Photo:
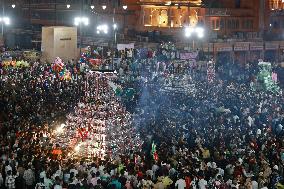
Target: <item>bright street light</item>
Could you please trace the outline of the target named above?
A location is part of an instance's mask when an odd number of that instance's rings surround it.
[[[113,24],[114,31],[115,30],[117,29],[117,24]]]
[[[90,6],[92,10],[93,9],[96,7],[93,5]]]
[[[80,146],[82,145],[79,144],[74,148],[75,152],[79,152],[80,150]]]
[[[193,32],[194,34],[194,28],[190,27],[186,27],[185,30],[185,35],[186,37],[190,37],[192,34]]]
[[[58,128],[57,126],[56,132],[59,134],[63,132],[64,128],[66,125],[65,124],[61,124]]]
[[[103,5],[102,8],[104,10],[108,7],[105,5]]]
[[[74,24],[77,26],[81,24],[84,24],[85,26],[89,25],[89,18],[85,17],[76,17],[74,20]]]
[[[204,36],[204,28],[200,27],[186,27],[185,30],[185,35],[186,37],[190,37],[194,34],[196,34],[198,38],[203,38]]]
[[[125,10],[128,8],[127,5],[124,5],[123,8]]]
[[[200,27],[197,27],[195,30],[197,34],[198,38],[203,38],[204,36],[204,28]]]
[[[10,25],[10,18],[8,17],[0,17],[0,23],[4,23],[6,25]]]
[[[67,9],[68,9],[72,6],[69,4],[66,5]]]
[[[11,5],[13,9],[17,6],[14,4]]]
[[[97,34],[103,33],[106,34],[108,33],[108,26],[105,24],[97,26]]]

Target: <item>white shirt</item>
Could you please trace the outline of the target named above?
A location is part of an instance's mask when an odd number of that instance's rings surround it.
[[[127,52],[127,57],[130,57],[131,59],[132,55],[132,51],[130,50],[128,51]]]
[[[0,186],[2,186],[4,182],[1,172],[0,174]]]
[[[184,189],[186,187],[186,183],[184,179],[180,179],[176,181],[175,186],[176,187],[177,185],[178,189]]]
[[[258,189],[258,183],[257,182],[253,180],[252,183],[252,189]]]
[[[267,187],[263,187],[260,189],[269,189]]]
[[[5,173],[7,174],[8,171],[12,171],[12,167],[10,165],[6,165],[8,166],[5,166]]]
[[[253,122],[253,119],[249,116],[248,115],[248,120],[249,124],[248,122],[249,126],[252,126]]]
[[[70,169],[70,174],[73,173],[75,177],[78,173],[79,172],[75,169]]]
[[[152,171],[155,173],[159,168],[160,167],[154,164],[152,167]]]
[[[205,179],[201,179],[200,181],[199,179],[198,185],[200,189],[206,189],[207,184],[208,185],[206,180]]]
[[[153,171],[151,170],[147,170],[146,173],[146,175],[151,176],[152,179],[153,176]]]
[[[56,185],[55,184],[54,189],[62,189],[62,186],[58,185]]]

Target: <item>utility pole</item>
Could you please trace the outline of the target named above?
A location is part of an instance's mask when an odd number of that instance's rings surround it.
[[[264,33],[265,22],[264,19],[265,21],[266,8],[266,4],[265,2],[267,1],[263,0],[259,0],[260,5],[259,6],[259,21],[260,37],[261,37],[263,38],[264,36],[263,37]]]
[[[80,37],[80,48],[79,46],[80,50],[80,57],[82,53],[82,49],[81,51],[82,47],[82,39],[83,41],[82,37],[83,33],[82,28],[82,23],[79,23],[79,27]],[[81,0],[80,9],[80,18],[82,18],[83,4],[83,0]]]
[[[54,5],[55,16],[54,19],[54,25],[57,26],[57,0],[55,0]]]
[[[4,18],[5,12],[5,0],[2,0],[2,18]],[[1,25],[1,31],[2,37],[4,40],[4,23],[2,20]]]

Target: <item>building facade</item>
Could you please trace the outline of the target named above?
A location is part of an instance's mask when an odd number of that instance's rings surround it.
[[[284,38],[283,32],[284,30],[284,2],[281,0],[269,0],[265,1],[265,15],[266,15],[264,19],[265,23],[265,38],[268,40],[274,40],[272,39],[283,40]]]
[[[205,1],[198,0],[178,1],[169,1],[165,0],[161,1],[151,0],[140,0],[139,2],[141,6],[139,26],[136,28],[139,30],[158,30],[164,32],[170,31],[170,32],[174,31],[178,32],[182,27],[189,26],[195,26],[198,24],[204,25],[211,37],[228,38],[253,38],[258,37],[259,27],[260,27],[259,20],[260,0],[218,0],[207,1],[210,3],[204,4]]]

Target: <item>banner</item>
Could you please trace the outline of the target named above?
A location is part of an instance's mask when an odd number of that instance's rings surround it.
[[[117,44],[117,49],[120,50],[130,49],[134,49],[134,43],[130,43],[128,44]]]
[[[196,59],[197,55],[198,57],[198,52],[183,52],[185,53],[180,53],[180,59],[184,60],[195,59]]]

